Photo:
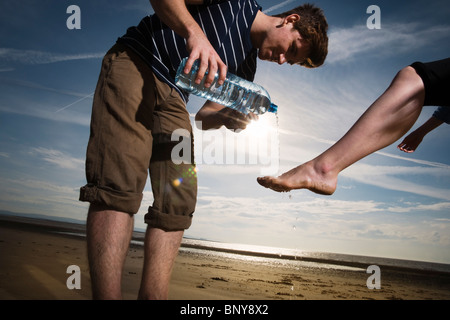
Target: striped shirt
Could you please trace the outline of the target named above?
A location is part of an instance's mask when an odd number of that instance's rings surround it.
[[[187,6],[189,11],[202,29],[222,60],[228,66],[228,71],[252,82],[256,71],[256,63],[257,51],[252,45],[250,37],[250,29],[256,15],[261,8],[255,0],[204,0],[204,4]],[[153,70],[157,77],[177,90],[186,103],[188,100],[188,93],[178,88],[175,84],[175,77],[177,69],[182,59],[188,56],[185,39],[179,36],[161,21],[158,16],[154,14],[143,18],[137,27],[130,27],[124,36],[120,37],[117,41],[125,44],[136,52]]]

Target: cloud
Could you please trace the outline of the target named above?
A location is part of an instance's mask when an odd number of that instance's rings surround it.
[[[35,213],[58,217],[65,217],[83,220],[87,211],[86,204],[77,200],[79,191],[78,187],[71,186],[45,180],[30,178],[19,178],[9,179],[3,179],[4,183],[0,185],[0,200],[3,210],[9,210],[14,212]]]
[[[0,77],[0,84],[2,84],[10,86],[16,86],[25,88],[41,90],[53,93],[83,98],[87,97],[86,96],[86,94],[64,89],[58,89],[42,85],[42,84],[30,81],[8,78]]]
[[[392,158],[401,160],[420,164],[428,166],[440,168],[448,170],[450,169],[450,166],[446,164],[419,159],[409,158],[384,152],[380,151],[379,150],[376,154]]]
[[[362,183],[376,186],[385,189],[411,193],[425,196],[433,198],[446,200],[450,199],[450,190],[448,189],[436,187],[424,184],[422,180],[419,182],[414,182],[407,180],[411,176],[416,176],[420,175],[442,177],[449,176],[450,174],[448,169],[439,168],[388,166],[377,166],[360,163],[352,166],[344,170],[341,175]],[[396,177],[398,176],[407,176],[405,177]]]
[[[83,126],[89,126],[90,122],[90,112],[73,112],[69,114],[62,112],[56,112],[53,110],[49,110],[49,105],[34,102],[30,102],[26,99],[21,99],[17,98],[13,105],[8,106],[0,104],[0,111],[2,112],[23,115],[44,119],[48,120],[68,123],[75,124]],[[61,111],[65,109],[69,106],[73,105],[73,103],[64,107],[58,106],[56,111]],[[88,97],[77,100],[76,102],[81,103],[87,99]],[[90,104],[83,106],[86,108],[90,108]]]
[[[358,237],[379,240],[399,240],[403,241],[405,240],[407,241],[414,240],[417,238],[413,235],[409,234],[405,232],[400,233],[396,232],[391,233],[378,229],[380,228],[376,228],[374,229],[367,229],[363,231],[358,231],[357,234]]]
[[[33,50],[23,50],[11,48],[0,48],[0,63],[9,65],[10,64],[21,64],[28,65],[47,64],[59,62],[68,61],[90,59],[98,59],[103,58],[105,52],[97,53],[64,54]],[[7,70],[11,68],[6,68]]]
[[[197,211],[207,210],[208,214],[212,216],[219,215],[223,216],[224,212],[228,213],[223,217],[228,221],[243,218],[253,225],[253,219],[263,219],[268,227],[273,221],[289,220],[298,215],[308,216],[312,219],[319,216],[322,218],[356,214],[357,215],[386,211],[386,204],[373,201],[361,201],[339,200],[331,198],[322,198],[294,199],[294,198],[283,200],[282,196],[275,196],[263,198],[259,197],[229,197],[216,194],[205,194],[201,193],[198,198],[198,202]]]
[[[6,179],[9,186],[18,186],[21,190],[21,188],[28,189],[34,189],[40,191],[42,195],[45,192],[51,193],[68,194],[73,193],[74,189],[73,187],[58,185],[54,183],[45,180],[29,179]]]
[[[329,54],[327,58],[327,63],[331,63],[344,62],[360,56],[367,58],[367,55],[385,56],[396,55],[425,47],[432,44],[439,43],[440,40],[447,39],[450,32],[450,26],[438,26],[426,27],[419,23],[391,23],[389,24],[383,24],[381,29],[375,31],[367,29],[366,25],[357,25],[350,28],[336,28],[331,31],[329,35]]]
[[[72,106],[88,98],[92,98],[94,94],[94,91],[93,93],[86,95],[79,99],[62,107],[55,111],[57,113],[67,109]]]
[[[407,212],[422,211],[426,212],[437,211],[446,211],[450,210],[450,202],[439,202],[437,203],[431,204],[409,203],[404,203],[407,205],[397,206],[392,206],[388,207],[388,211],[393,212],[397,212],[397,213],[401,212],[403,213]],[[450,222],[450,220],[448,219],[438,219],[442,222]]]
[[[200,192],[198,198],[198,203],[195,215],[201,216],[207,221],[211,221],[220,226],[227,225],[230,232],[235,222],[249,226],[257,226],[261,228],[270,228],[275,224],[303,226],[314,224],[324,227],[323,231],[330,228],[330,224],[345,221],[349,228],[363,230],[362,226],[370,226],[373,219],[378,219],[379,215],[390,217],[390,221],[385,221],[386,225],[398,223],[399,219],[409,219],[409,214],[425,212],[428,217],[421,218],[421,222],[438,223],[442,225],[450,225],[448,220],[435,219],[436,215],[447,212],[450,208],[450,201],[438,201],[427,204],[411,202],[401,202],[389,203],[380,201],[350,200],[341,200],[330,197],[312,197],[300,192],[292,193],[290,197],[283,195],[276,195],[264,197],[230,197],[219,194],[206,193]],[[336,227],[336,231],[345,225]],[[410,224],[416,224],[411,219]]]
[[[266,14],[268,14],[273,11],[285,6],[290,3],[293,2],[297,1],[295,0],[287,0],[275,5],[274,5],[262,11]]]
[[[39,147],[35,147],[37,148],[32,148],[31,153],[36,154],[43,160],[49,163],[54,164],[61,168],[66,169],[75,170],[79,170],[84,168],[84,159],[76,158],[58,150]]]
[[[341,200],[330,197],[316,197],[300,191],[291,193],[289,197],[285,194],[279,194],[268,196],[242,197],[231,197],[218,193],[217,194],[199,192],[197,209],[194,215],[195,222],[188,232],[188,236],[196,236],[218,241],[299,248],[306,250],[332,251],[341,245],[358,244],[352,249],[361,250],[358,254],[402,256],[386,248],[394,243],[401,246],[404,241],[420,244],[433,243],[446,246],[449,242],[448,237],[444,237],[450,225],[447,221],[438,218],[450,209],[449,201],[424,204],[400,201],[391,203],[381,201]],[[377,240],[376,246],[372,240]]]
[[[448,170],[450,169],[450,166],[447,164],[436,162],[420,159],[416,159],[414,158],[397,155],[382,151],[378,151],[373,154],[380,155],[386,157],[400,160],[419,164],[432,167],[440,168]],[[301,136],[311,140],[325,144],[330,146],[338,142],[334,140],[325,139],[312,135],[308,133],[301,132],[297,132],[290,130],[279,129],[280,134],[292,136]],[[407,170],[411,171],[409,168]]]

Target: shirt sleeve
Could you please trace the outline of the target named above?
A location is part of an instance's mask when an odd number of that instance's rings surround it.
[[[440,107],[436,109],[437,110],[433,113],[433,117],[434,117],[448,124],[450,124],[450,107]]]
[[[257,64],[257,50],[255,49],[250,52],[245,59],[237,69],[236,74],[236,75],[246,80],[253,82],[255,76]]]

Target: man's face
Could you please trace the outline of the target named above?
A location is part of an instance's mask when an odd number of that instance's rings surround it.
[[[278,64],[282,64],[286,62],[290,64],[300,64],[308,57],[309,47],[308,43],[302,38],[300,34],[293,26],[293,22],[300,18],[298,15],[292,15],[285,18],[282,24],[279,25],[268,33],[261,46],[258,53],[258,57],[263,60],[277,62]]]

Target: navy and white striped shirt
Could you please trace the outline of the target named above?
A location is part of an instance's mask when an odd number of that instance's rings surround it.
[[[257,50],[253,48],[250,37],[250,29],[256,15],[261,8],[255,0],[205,0],[203,5],[188,6],[188,9],[203,31],[223,61],[228,66],[228,71],[253,82],[256,66]],[[123,43],[135,51],[153,70],[160,80],[164,81],[177,90],[187,103],[188,94],[176,87],[175,82],[176,71],[182,59],[188,56],[185,39],[179,36],[162,22],[156,14],[143,18],[138,26],[129,28],[124,36],[117,41]]]

